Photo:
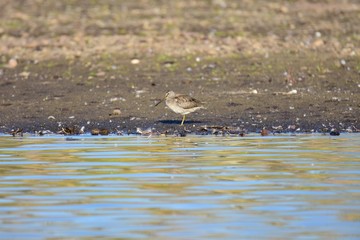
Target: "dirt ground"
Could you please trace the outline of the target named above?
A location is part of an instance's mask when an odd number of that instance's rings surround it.
[[[360,4],[358,0],[291,0],[285,1],[217,0],[181,1],[151,0],[126,1],[102,0],[69,0],[57,1],[35,0],[1,0],[0,8],[0,133],[7,133],[14,129],[22,128],[27,132],[46,130],[56,132],[65,127],[85,128],[86,133],[95,128],[106,128],[112,132],[121,131],[135,133],[137,128],[145,129],[152,128],[153,132],[187,131],[209,133],[226,130],[232,132],[258,132],[265,128],[272,132],[329,132],[333,127],[340,131],[360,132]],[[204,102],[207,108],[188,115],[184,126],[179,126],[182,117],[163,105],[153,106],[169,90],[190,95]]]

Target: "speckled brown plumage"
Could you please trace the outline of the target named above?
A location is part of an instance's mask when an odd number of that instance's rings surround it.
[[[200,109],[204,108],[204,106],[202,102],[190,96],[182,94],[178,94],[172,91],[168,91],[170,92],[167,92],[163,100],[162,100],[155,105],[156,106],[160,104],[164,99],[166,104],[173,112],[183,115],[183,118],[181,124],[182,126],[185,120],[185,115],[186,115]]]

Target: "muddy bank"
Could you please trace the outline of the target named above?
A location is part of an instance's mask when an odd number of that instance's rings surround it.
[[[137,128],[145,129],[152,128],[154,132],[186,131],[200,133],[217,131],[208,126],[219,126],[230,131],[247,132],[260,131],[264,128],[274,131],[328,132],[333,128],[343,131],[359,132],[360,100],[360,31],[358,27],[360,7],[355,1],[327,1],[316,3],[312,1],[301,1],[294,3],[283,1],[258,2],[250,1],[208,1],[165,3],[144,0],[138,3],[104,1],[90,4],[86,1],[65,1],[57,4],[41,1],[4,1],[2,8],[0,34],[1,47],[0,88],[0,132],[4,133],[21,127],[26,132],[45,130],[56,132],[65,127],[85,128],[88,133],[95,128],[104,128],[114,133],[118,131],[135,133]],[[168,90],[188,94],[206,103],[207,109],[189,115],[183,127],[178,126],[182,117],[161,105],[155,108],[155,104]],[[114,108],[121,112],[113,114]]]

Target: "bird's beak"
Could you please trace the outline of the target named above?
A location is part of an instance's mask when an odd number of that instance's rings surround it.
[[[159,105],[159,104],[165,100],[165,97],[157,103],[156,102],[155,107]]]

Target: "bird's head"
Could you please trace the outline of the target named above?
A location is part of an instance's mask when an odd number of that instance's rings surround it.
[[[162,102],[169,97],[175,96],[175,93],[173,91],[170,91],[166,92],[166,93],[163,99],[157,103],[156,102],[155,107],[157,106]]]

